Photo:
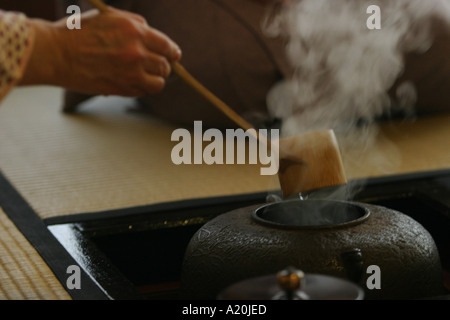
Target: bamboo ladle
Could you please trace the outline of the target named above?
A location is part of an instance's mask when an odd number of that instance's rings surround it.
[[[279,146],[279,167],[278,176],[280,184],[284,197],[295,195],[324,187],[346,184],[347,181],[338,144],[333,130],[324,130],[302,134],[281,139],[278,141],[270,141],[268,146],[278,142]],[[225,103],[211,92],[191,75],[179,62],[173,62],[172,69],[179,77],[241,128],[245,130],[254,129],[254,127],[244,119]],[[101,12],[106,12],[109,7],[100,0],[88,0],[91,4]],[[261,136],[256,136],[257,139],[261,139]]]
[[[264,136],[256,135],[255,138],[261,140],[270,145],[273,143],[278,143],[279,151],[279,167],[278,176],[281,188],[285,197],[325,187],[339,185],[347,183],[338,143],[333,130],[322,130],[280,139],[279,141],[267,142]],[[172,64],[173,71],[189,85],[233,121],[243,129],[252,132],[253,126],[240,116],[231,108],[207,89],[190,74],[187,71],[184,67],[177,62]]]

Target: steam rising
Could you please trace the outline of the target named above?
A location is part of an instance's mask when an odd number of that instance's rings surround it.
[[[371,123],[379,116],[401,110],[406,113],[413,112],[416,99],[416,92],[412,83],[402,83],[392,98],[388,92],[403,71],[405,52],[425,52],[432,45],[431,26],[431,15],[436,14],[438,6],[444,3],[448,5],[448,0],[396,0],[390,1],[370,0],[303,0],[301,1],[289,1],[266,17],[263,27],[269,36],[282,37],[286,40],[286,53],[293,70],[292,77],[276,85],[268,95],[268,106],[272,116],[283,119],[283,136],[289,136],[308,131],[327,129],[345,132],[354,127],[358,122]],[[366,23],[370,15],[366,11],[369,5],[378,5],[381,9],[381,30],[370,30]]]
[[[283,120],[282,136],[292,136],[311,131],[333,129],[336,134],[344,160],[353,169],[362,168],[365,173],[368,168],[377,168],[378,172],[394,172],[401,163],[401,154],[395,145],[384,136],[375,123],[379,116],[397,113],[414,116],[417,93],[413,83],[396,83],[403,72],[405,55],[409,53],[425,53],[433,43],[433,22],[437,17],[449,20],[450,0],[285,0],[276,2],[265,18],[263,28],[268,36],[284,38],[286,46],[286,56],[292,68],[292,75],[274,86],[268,95],[267,102],[270,115]],[[324,197],[350,200],[364,184],[353,184],[350,180],[347,186],[338,187],[334,193]],[[366,9],[374,4],[381,9],[381,29],[370,30],[366,22],[371,15]]]

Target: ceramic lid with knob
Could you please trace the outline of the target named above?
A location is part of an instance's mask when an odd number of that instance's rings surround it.
[[[254,278],[235,283],[227,288],[219,294],[218,299],[223,300],[363,300],[364,296],[364,291],[357,285],[349,281],[331,276],[316,274],[309,274],[292,267],[288,267],[277,274]]]

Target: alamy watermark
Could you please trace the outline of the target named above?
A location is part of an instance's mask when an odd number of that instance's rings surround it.
[[[371,30],[380,30],[381,28],[381,10],[379,6],[375,5],[371,5],[367,8],[366,12],[367,14],[371,14],[367,20],[366,23],[367,28]]]
[[[203,132],[203,128],[202,121],[195,121],[193,133],[186,129],[182,128],[174,130],[171,136],[171,141],[178,142],[172,149],[171,156],[172,162],[177,165],[205,164],[210,165],[216,164],[220,165],[225,164],[261,164],[260,175],[274,175],[278,173],[279,165],[278,154],[279,156],[279,147],[278,143],[273,143],[279,140],[279,129],[261,129],[257,131],[256,129],[249,129],[245,131],[242,129],[226,129],[224,134],[220,129],[210,128]]]
[[[371,265],[367,267],[366,273],[371,275],[367,277],[366,285],[369,290],[375,290],[373,289],[380,290],[381,288],[381,270],[379,266],[377,265]]]
[[[81,270],[79,266],[77,265],[71,265],[67,267],[66,273],[69,274],[69,275],[66,281],[66,285],[67,289],[72,290],[80,290],[81,288]]]
[[[72,14],[67,18],[66,23],[66,25],[69,30],[77,29],[81,29],[81,10],[79,6],[75,5],[69,5],[66,11],[67,14]]]
[[[377,5],[369,5],[367,8],[366,13],[371,15],[367,20],[366,25],[368,29],[373,30],[377,29],[377,30],[381,29],[381,8]],[[72,30],[75,29],[81,29],[81,10],[79,6],[75,5],[69,5],[66,11],[67,14],[71,14],[67,19],[66,24],[68,29]]]

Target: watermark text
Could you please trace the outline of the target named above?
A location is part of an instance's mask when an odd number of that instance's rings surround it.
[[[242,129],[226,129],[224,134],[221,130],[212,128],[203,132],[203,126],[201,121],[195,121],[194,126],[193,135],[189,130],[182,128],[174,130],[171,136],[171,141],[179,142],[173,148],[171,154],[172,162],[177,165],[204,164],[210,165],[215,164],[250,164],[254,165],[261,164],[260,175],[274,175],[278,173],[279,165],[279,145],[273,141],[278,141],[279,137],[279,129],[261,129],[257,131],[254,129],[249,129],[245,131]],[[270,132],[270,139],[267,137]]]

